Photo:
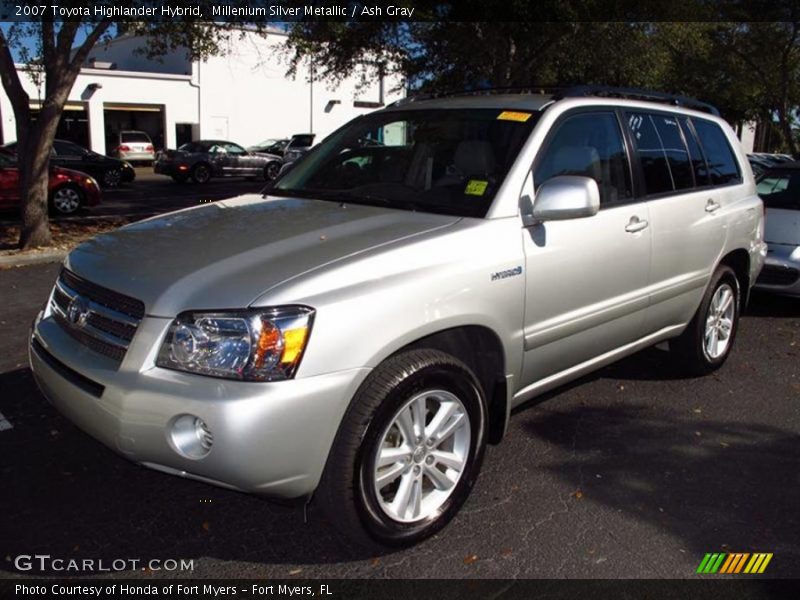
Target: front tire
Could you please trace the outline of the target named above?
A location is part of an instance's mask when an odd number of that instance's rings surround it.
[[[66,184],[54,190],[51,195],[50,201],[50,205],[53,211],[62,215],[71,215],[76,213],[84,203],[84,196],[80,189],[75,186],[70,184]]]
[[[740,312],[741,292],[739,281],[730,266],[721,265],[712,277],[702,301],[694,317],[681,336],[670,341],[670,350],[688,373],[695,375],[704,375],[719,369],[730,355],[738,328]]]
[[[278,175],[282,165],[278,162],[270,162],[265,166],[264,173],[264,181],[271,181],[275,179]]]
[[[314,500],[346,537],[361,547],[413,545],[435,534],[453,518],[468,496],[476,480],[484,454],[487,417],[486,401],[476,377],[468,367],[450,355],[436,350],[412,350],[392,357],[375,369],[358,391],[341,424]]]
[[[204,184],[208,182],[211,178],[211,169],[207,164],[201,163],[196,165],[192,168],[191,175],[192,180],[196,183],[200,184]]]
[[[114,168],[108,170],[103,173],[102,182],[104,187],[109,188],[114,188],[118,187],[121,183],[122,179],[122,170]]]

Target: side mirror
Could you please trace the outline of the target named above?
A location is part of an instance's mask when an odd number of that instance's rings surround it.
[[[594,216],[599,210],[599,189],[596,181],[590,177],[566,176],[555,176],[541,184],[535,195],[532,212],[527,217],[526,221],[537,223],[548,221],[582,218]]]

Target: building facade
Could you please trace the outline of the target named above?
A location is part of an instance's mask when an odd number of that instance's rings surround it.
[[[284,138],[299,133],[314,133],[318,141],[349,120],[404,96],[400,79],[381,77],[365,82],[355,76],[336,85],[314,79],[313,63],[301,65],[294,77],[287,77],[288,57],[284,54],[286,34],[279,30],[269,30],[266,35],[244,31],[227,42],[224,54],[201,61],[192,61],[185,52],[175,52],[159,60],[148,59],[139,51],[147,42],[141,37],[120,37],[94,49],[76,80],[56,136],[74,141],[97,152],[109,154],[114,151],[121,130],[142,130],[149,134],[156,148],[173,148],[193,139],[222,139],[249,146],[270,138]],[[8,99],[0,88],[0,132],[3,144],[16,139],[14,114]],[[43,85],[37,85],[19,65],[21,79],[30,97],[34,116],[43,96]]]

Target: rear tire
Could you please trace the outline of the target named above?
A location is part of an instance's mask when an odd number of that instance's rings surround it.
[[[372,372],[356,394],[341,424],[332,448],[314,501],[348,540],[363,548],[374,548],[378,545],[400,547],[413,545],[435,534],[453,518],[467,498],[477,478],[484,454],[487,417],[486,403],[478,381],[470,369],[452,356],[436,350],[412,350],[389,358]]]
[[[191,177],[194,182],[200,184],[204,184],[208,182],[211,178],[211,170],[208,165],[203,163],[199,163],[192,168],[191,173]]]
[[[721,265],[714,273],[698,310],[682,335],[670,341],[670,350],[674,357],[689,374],[704,375],[714,371],[721,367],[730,355],[738,328],[740,311],[741,293],[739,282],[733,270],[725,265]]]

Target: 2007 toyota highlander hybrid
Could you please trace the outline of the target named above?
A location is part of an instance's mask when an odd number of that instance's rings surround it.
[[[512,408],[535,396],[636,351],[669,339],[673,354],[694,374],[718,369],[731,353],[740,312],[764,262],[763,211],[748,162],[729,126],[709,106],[686,99],[609,89],[579,88],[556,95],[491,93],[406,100],[354,120],[335,132],[260,195],[247,195],[145,220],[86,242],[69,254],[45,308],[35,320],[30,345],[30,363],[43,394],[74,423],[123,456],[154,469],[273,498],[311,499],[358,544],[409,545],[428,537],[454,517],[476,481],[486,444],[501,441]]]

